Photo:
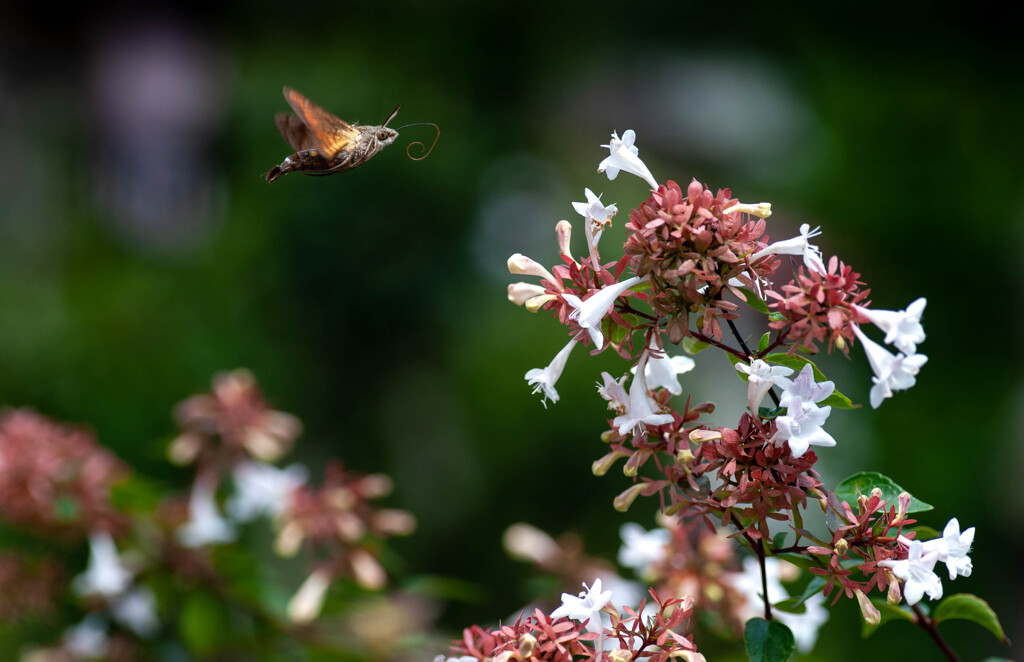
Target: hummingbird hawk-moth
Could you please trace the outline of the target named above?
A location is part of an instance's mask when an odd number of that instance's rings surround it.
[[[297,151],[286,158],[281,164],[270,169],[265,176],[268,184],[291,171],[300,171],[307,175],[323,176],[348,171],[364,163],[385,147],[393,143],[399,131],[386,126],[395,117],[400,107],[396,107],[383,124],[375,126],[362,126],[357,123],[350,124],[328,112],[293,89],[285,87],[283,93],[295,113],[278,113],[275,117],[275,123],[286,142]],[[409,157],[418,160],[426,157],[430,150],[420,157]]]

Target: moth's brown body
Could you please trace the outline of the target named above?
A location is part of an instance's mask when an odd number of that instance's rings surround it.
[[[278,113],[274,119],[283,138],[297,151],[289,156],[279,165],[267,172],[266,179],[269,183],[289,172],[300,171],[312,175],[327,175],[348,171],[364,163],[386,146],[391,144],[398,135],[398,131],[386,127],[387,123],[397,114],[398,107],[381,126],[361,126],[357,123],[351,125],[323,109],[292,89],[284,87],[284,95],[296,114]]]

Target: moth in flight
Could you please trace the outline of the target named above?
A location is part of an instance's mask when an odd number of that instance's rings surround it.
[[[350,124],[328,112],[295,90],[285,87],[283,94],[295,113],[278,113],[275,117],[275,122],[282,136],[289,145],[297,151],[286,158],[281,164],[270,169],[265,176],[268,184],[291,171],[299,171],[309,175],[323,176],[348,171],[364,163],[396,139],[399,130],[408,126],[425,125],[434,126],[439,136],[440,130],[436,124],[428,123],[409,124],[397,129],[388,128],[387,124],[395,117],[400,107],[396,107],[383,124],[375,126],[362,126],[357,123]],[[421,157],[409,157],[418,160],[426,157],[434,147],[429,148]],[[423,147],[422,143],[411,143],[409,148],[417,144]]]

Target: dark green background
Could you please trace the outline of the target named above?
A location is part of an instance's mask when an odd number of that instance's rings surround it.
[[[610,256],[629,210],[645,196],[643,181],[625,174],[612,183],[594,171],[612,130],[636,129],[641,155],[659,180],[697,178],[749,202],[772,201],[772,237],[792,237],[801,221],[822,226],[821,248],[853,264],[872,288],[876,307],[895,309],[926,295],[927,364],[916,387],[878,409],[836,413],[831,425],[840,447],[822,452],[819,467],[831,481],[857,470],[881,470],[936,508],[921,521],[939,529],[951,515],[977,528],[974,577],[944,583],[947,592],[977,592],[997,608],[1010,635],[1018,624],[1022,535],[1019,333],[1022,154],[1021,52],[1012,22],[984,7],[850,6],[846,14],[767,3],[755,10],[699,4],[588,3],[579,7],[459,2],[366,4],[229,3],[203,12],[164,7],[143,13],[76,5],[58,23],[43,13],[6,14],[0,33],[0,402],[91,425],[102,441],[145,473],[173,480],[162,454],[174,431],[170,408],[225,368],[249,367],[277,407],[299,415],[307,429],[293,457],[313,464],[337,456],[357,470],[390,472],[398,484],[392,504],[415,511],[421,526],[413,539],[397,544],[407,574],[447,574],[479,585],[479,604],[451,604],[440,625],[449,629],[506,616],[523,603],[526,568],[506,559],[499,540],[505,526],[524,519],[554,533],[577,529],[595,553],[613,555],[623,517],[609,507],[626,478],[590,476],[590,462],[602,454],[603,403],[592,390],[601,369],[622,370],[612,355],[591,359],[578,349],[558,386],[563,400],[545,411],[521,378],[527,369],[544,366],[567,339],[561,327],[506,303],[504,260],[517,250],[553,264],[555,221],[578,218],[570,206],[589,187],[622,210],[603,245]],[[268,187],[261,174],[289,153],[272,123],[289,84],[346,119],[374,123],[403,103],[396,124],[431,120],[444,130],[433,155],[416,163],[401,153],[410,140],[431,138],[429,128],[411,128],[367,166],[329,179],[289,176]],[[925,634],[895,625],[860,643],[857,611],[845,603],[822,632],[821,659],[864,659],[880,650],[903,659],[937,659]],[[743,393],[723,357],[709,357],[686,386],[698,400],[734,398],[723,410],[737,412]],[[870,372],[858,348],[849,362],[831,355],[821,365],[856,400],[866,403]],[[971,624],[951,623],[947,633],[965,659],[1011,654]],[[650,525],[650,504],[639,503],[631,518]]]

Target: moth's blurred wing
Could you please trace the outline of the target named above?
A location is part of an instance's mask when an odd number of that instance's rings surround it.
[[[323,154],[325,158],[330,159],[352,142],[360,137],[360,132],[344,121],[325,110],[296,91],[286,87],[284,91],[284,96],[295,112],[299,120],[306,125],[308,136],[312,144],[310,146],[319,149]]]
[[[275,122],[279,131],[284,139],[291,147],[297,151],[318,147],[305,123],[303,123],[295,114],[282,112],[275,115]]]

